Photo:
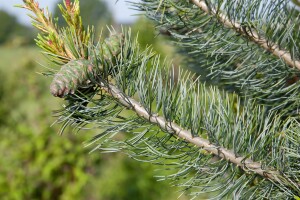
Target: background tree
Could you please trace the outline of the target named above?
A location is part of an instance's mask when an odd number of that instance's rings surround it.
[[[32,42],[34,38],[34,34],[32,29],[21,24],[17,21],[15,17],[6,12],[2,10],[0,10],[0,21],[1,25],[0,30],[0,45],[5,44],[3,43],[14,44],[12,43],[26,44]]]
[[[148,17],[156,21],[159,27],[172,36],[180,51],[185,56],[186,65],[196,66],[203,75],[201,78],[180,71],[177,77],[171,64],[164,62],[149,48],[143,51],[129,33],[118,34],[111,30],[111,36],[103,42],[93,42],[93,33],[83,28],[79,14],[79,2],[65,1],[65,8],[61,9],[69,27],[60,30],[48,15],[38,8],[38,4],[31,0],[27,0],[24,7],[36,13],[35,26],[44,33],[38,37],[38,45],[46,50],[52,63],[62,67],[57,71],[51,71],[46,74],[54,76],[51,86],[53,96],[64,97],[67,103],[58,120],[63,126],[72,125],[78,128],[96,126],[99,132],[87,144],[97,150],[108,152],[124,151],[132,158],[158,164],[164,169],[169,170],[169,175],[161,175],[160,179],[171,179],[194,196],[209,192],[214,198],[271,199],[299,198],[299,141],[300,131],[298,110],[299,106],[299,48],[298,27],[299,13],[292,8],[289,1],[275,0],[271,2],[258,0],[227,1],[221,0],[211,1],[144,0],[134,5],[145,12]],[[201,81],[211,84],[208,88]]]
[[[0,36],[0,43],[2,43],[7,40],[7,39],[9,35],[8,33],[12,32],[14,29],[14,25],[18,24],[17,23],[15,18],[4,11],[0,11],[0,18],[2,22]]]

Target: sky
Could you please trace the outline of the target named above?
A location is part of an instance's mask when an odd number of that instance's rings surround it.
[[[102,0],[107,3],[109,7],[112,11],[114,15],[115,19],[118,23],[129,23],[134,21],[137,17],[132,15],[137,15],[137,11],[136,11],[129,9],[129,4],[124,0],[119,0],[117,4],[115,0]],[[29,12],[24,9],[15,8],[14,5],[19,4],[23,4],[23,0],[0,0],[0,9],[8,12],[15,15],[18,19],[21,22],[29,25],[30,23],[30,18],[26,15]],[[40,7],[44,7],[48,6],[49,10],[53,10],[58,0],[36,0],[40,3]],[[140,0],[131,0],[131,2],[137,2]]]

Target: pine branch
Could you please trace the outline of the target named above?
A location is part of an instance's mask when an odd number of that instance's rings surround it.
[[[220,23],[222,23],[227,27],[235,30],[236,32],[245,36],[269,52],[270,52],[279,58],[285,61],[287,65],[291,67],[296,68],[300,70],[300,61],[298,60],[293,59],[291,55],[288,51],[280,49],[280,47],[276,44],[269,41],[262,36],[261,36],[254,30],[249,26],[245,26],[245,27],[239,23],[235,22],[231,20],[225,15],[213,8],[208,6],[205,1],[201,0],[190,0],[190,1],[202,10],[209,15],[213,15],[218,19]]]
[[[276,120],[269,122],[270,116],[265,116],[250,105],[244,105],[245,109],[232,113],[226,104],[221,103],[220,95],[216,94],[212,91],[206,91],[201,89],[198,81],[189,82],[191,77],[181,77],[176,81],[173,76],[169,77],[169,70],[160,65],[158,57],[153,57],[150,51],[141,52],[127,38],[123,44],[121,54],[117,56],[115,64],[106,63],[102,68],[90,67],[95,70],[89,78],[93,84],[98,85],[98,92],[93,93],[100,99],[84,98],[82,106],[80,102],[82,98],[79,93],[77,100],[72,100],[62,115],[59,121],[64,124],[75,125],[87,123],[97,124],[104,131],[91,140],[91,144],[97,144],[95,149],[110,152],[122,150],[128,152],[130,156],[142,160],[148,156],[153,163],[158,157],[177,158],[176,154],[170,155],[157,149],[168,145],[155,134],[154,125],[158,126],[164,133],[169,133],[183,140],[170,141],[171,149],[167,148],[167,152],[182,142],[182,147],[176,147],[185,149],[193,144],[193,148],[188,150],[186,154],[203,149],[209,153],[200,152],[202,158],[205,154],[220,157],[223,162],[218,164],[225,168],[230,162],[236,166],[233,175],[239,168],[244,170],[243,180],[251,181],[253,176],[259,175],[266,180],[268,180],[291,196],[289,188],[295,191],[299,191],[299,182],[292,180],[293,174],[285,174],[286,167],[281,166],[282,159],[278,158],[280,151],[272,149],[284,144],[281,135],[273,139],[273,134],[283,132],[281,123]],[[120,132],[136,133],[134,137],[123,142],[112,139]],[[261,153],[269,155],[270,151],[274,153],[275,157],[271,156],[271,161],[260,160],[256,155]],[[120,113],[124,110],[124,106],[134,111],[137,117],[133,115],[122,117]],[[112,72],[113,80],[107,80],[105,69]],[[188,166],[190,161],[182,160],[177,164],[183,167]],[[206,130],[209,134],[209,140],[205,139],[201,130]],[[246,144],[254,142],[254,148],[248,151]],[[248,115],[251,109],[259,119],[253,120],[252,115]],[[85,65],[83,72],[88,72],[89,65]],[[212,93],[211,99],[206,99],[207,93]],[[270,138],[275,145],[268,147]],[[139,101],[134,100],[131,96],[139,96]],[[242,109],[242,104],[237,103],[237,109]],[[230,137],[235,137],[234,141],[238,141],[237,143],[230,141]],[[86,102],[96,107],[86,107]],[[190,103],[188,99],[193,99],[198,102]],[[153,69],[149,70],[147,66],[151,63]],[[186,183],[185,187],[192,187],[190,183]],[[163,117],[152,113],[162,113]],[[273,163],[274,159],[280,162],[276,164]],[[213,126],[216,119],[217,121],[216,127]],[[225,135],[221,135],[226,128]],[[140,147],[143,143],[147,147]],[[225,146],[234,148],[229,150]],[[264,127],[262,130],[255,127]],[[258,150],[258,145],[263,149]],[[116,82],[115,86],[110,82]],[[250,157],[259,161],[253,161]],[[215,174],[210,170],[209,174]],[[287,120],[286,124],[291,123]],[[188,167],[187,171],[192,170]],[[230,100],[226,98],[225,102]],[[231,186],[235,188],[240,186]]]
[[[227,149],[213,144],[210,141],[200,137],[196,137],[189,131],[184,129],[175,123],[169,121],[155,113],[149,113],[148,109],[144,108],[140,103],[133,99],[127,96],[121,91],[112,84],[108,84],[103,82],[98,85],[118,101],[124,106],[136,112],[138,116],[158,126],[162,129],[196,146],[203,149],[209,153],[219,157],[219,158],[227,160],[232,163],[240,167],[247,173],[254,173],[279,183],[286,182],[290,182],[290,180],[286,179],[286,176],[278,171],[264,167],[259,162],[255,162],[248,158],[236,155],[233,151]],[[294,186],[296,187],[300,187],[300,182]]]
[[[300,51],[299,47],[300,41],[298,36],[299,28],[298,22],[299,18],[299,14],[290,8],[287,0],[262,1],[258,0],[224,1],[220,0],[212,1],[205,1],[209,10],[215,10],[215,14],[208,14],[189,1],[166,0],[162,1],[158,0],[141,0],[143,1],[132,5],[140,10],[145,11],[148,17],[157,22],[157,28],[171,36],[180,53],[185,57],[184,61],[187,66],[201,75],[201,80],[209,83],[231,92],[234,91],[242,97],[253,99],[259,104],[268,106],[270,110],[279,110],[286,117],[298,117],[299,103],[299,90],[300,86],[299,81],[300,74],[298,69],[289,67],[283,59],[278,57],[251,41],[251,34],[246,31],[256,32],[261,37],[271,44],[276,43],[281,49],[285,49],[292,57],[295,61],[299,60]],[[226,12],[227,23],[239,23],[244,33],[239,33],[233,28],[227,28],[218,15]],[[283,24],[288,24],[286,29]]]
[[[63,123],[62,131],[69,124],[81,129],[86,125],[95,126],[100,132],[87,145],[97,145],[94,149],[106,152],[124,151],[134,158],[170,167],[174,173],[165,177],[179,182],[178,184],[188,189],[194,187],[198,189],[195,195],[206,192],[218,193],[216,199],[226,198],[231,195],[235,198],[254,199],[275,198],[291,198],[300,193],[299,166],[297,162],[299,158],[299,122],[293,118],[284,118],[280,112],[269,110],[253,101],[246,98],[242,101],[234,95],[230,95],[214,87],[208,88],[190,74],[180,72],[175,79],[174,70],[169,63],[161,62],[161,58],[149,49],[141,51],[136,41],[132,41],[130,33],[115,34],[113,30],[111,36],[103,42],[94,43],[91,31],[84,32],[79,13],[79,1],[76,0],[74,4],[69,1],[65,1],[66,10],[60,7],[68,22],[68,27],[57,32],[64,46],[70,53],[67,58],[68,62],[64,62],[59,72],[55,74],[50,90],[54,96],[65,98],[67,104],[59,114],[58,122]],[[196,22],[189,26],[192,18],[197,18],[203,27],[207,24],[209,30],[204,38],[210,41],[210,35],[214,30],[215,24],[210,22],[208,17],[202,19],[196,14],[170,1],[152,0],[142,0],[157,14],[157,4],[165,6],[162,14],[172,16],[172,20],[164,18],[171,29],[179,28],[178,35],[175,31],[171,33],[184,41],[187,48],[193,46],[192,42],[200,42],[192,35],[200,29]],[[219,60],[218,44],[212,44],[211,51],[203,53],[200,61],[217,68],[227,67],[226,58],[236,50],[227,52],[223,50]],[[252,57],[252,45],[247,45],[247,52],[242,54],[241,58],[234,59],[230,64],[235,64],[246,57],[249,61]],[[225,41],[220,42],[221,49],[229,44],[222,34],[217,34],[217,39]],[[275,67],[270,70],[280,71],[279,80],[287,78],[280,73],[286,68]],[[53,53],[50,49],[45,49],[55,60],[59,60],[61,55]],[[285,91],[281,81],[275,97]],[[241,64],[242,71],[248,71],[239,75],[249,75],[249,69]],[[123,133],[131,134],[131,137],[116,137]],[[291,87],[291,97],[298,87]],[[229,31],[225,34],[227,38],[233,37]],[[191,3],[183,2],[183,6],[191,6]],[[180,23],[172,23],[177,16]],[[194,26],[198,27],[196,31],[190,29]],[[241,34],[249,34],[247,30]],[[261,58],[255,54],[253,58]],[[269,60],[269,56],[261,60]],[[257,84],[260,91],[262,85]],[[267,87],[269,96],[271,90]],[[41,43],[46,40],[40,38]],[[186,35],[181,35],[180,30]]]
[[[272,140],[272,148],[279,145],[284,145],[281,126],[278,120],[268,122],[268,117],[264,116],[258,111],[259,118],[254,126],[263,127],[263,131],[259,129],[255,132],[256,128],[249,124],[248,117],[253,118],[248,115],[250,110],[256,110],[249,105],[245,105],[245,110],[241,110],[234,114],[220,101],[220,95],[197,88],[198,82],[189,83],[188,78],[178,78],[187,82],[176,82],[173,77],[161,77],[161,74],[168,74],[168,70],[162,72],[158,67],[158,59],[152,56],[148,51],[139,53],[134,46],[129,49],[138,55],[131,55],[127,58],[123,57],[128,51],[123,46],[122,60],[118,60],[116,66],[112,66],[116,72],[111,75],[117,79],[109,81],[102,75],[106,72],[97,71],[97,77],[90,77],[93,83],[99,86],[97,96],[101,95],[99,99],[90,98],[83,101],[97,106],[94,108],[77,105],[80,100],[70,102],[61,118],[61,122],[67,124],[96,123],[104,131],[91,140],[91,144],[97,143],[96,149],[107,152],[122,151],[131,152],[129,156],[136,157],[138,161],[144,159],[139,157],[149,157],[152,162],[158,157],[166,157],[175,158],[179,155],[169,155],[157,149],[162,146],[166,149],[167,143],[153,133],[153,125],[157,126],[164,132],[180,138],[170,142],[171,147],[178,146],[181,142],[183,147],[175,147],[184,149],[193,144],[193,149],[186,150],[188,153],[197,152],[201,149],[205,150],[209,154],[201,152],[201,157],[205,155],[216,156],[224,161],[221,165],[225,168],[230,163],[235,164],[233,175],[237,169],[242,169],[243,179],[250,180],[257,175],[269,180],[273,184],[290,194],[288,188],[299,192],[299,182],[292,180],[293,174],[285,174],[286,167],[282,168],[281,164],[262,160],[257,162],[248,158],[260,159],[254,154],[263,152],[268,154],[272,152],[278,154],[277,150],[268,148],[268,139]],[[136,133],[134,136],[123,143],[112,139],[120,132]],[[123,120],[120,113],[125,108],[133,110],[137,117],[133,115],[127,116]],[[201,103],[193,104],[196,110],[188,110],[189,99],[196,99]],[[222,130],[228,129],[228,125],[236,133],[226,132],[227,139],[220,139]],[[256,138],[254,143],[256,147],[252,150],[245,150],[252,137]],[[223,120],[227,124],[216,129],[212,123],[218,118],[218,123]],[[209,106],[204,103],[205,95],[212,93],[212,97],[206,101],[214,100]],[[155,62],[151,64],[156,67],[148,72],[146,68],[152,58]],[[188,167],[191,161],[180,160],[178,165]],[[205,139],[201,129],[207,130],[212,137]],[[229,137],[242,137],[233,139],[239,143],[233,144]],[[158,105],[163,105],[162,109],[164,117],[158,115],[161,111]],[[168,94],[165,98],[161,96],[159,91]],[[276,156],[269,159],[284,161]],[[134,100],[131,96],[139,96],[139,101]],[[230,150],[224,147],[233,145],[234,149]],[[279,134],[275,139],[271,139],[274,133]],[[147,148],[141,148],[140,144],[145,144]],[[163,79],[166,85],[159,85]],[[191,187],[192,183],[188,183],[185,187]],[[151,144],[152,140],[161,142]],[[125,45],[131,45],[125,39]],[[153,97],[158,99],[153,104]],[[212,111],[210,106],[217,106]],[[242,106],[238,102],[237,109]],[[129,79],[128,74],[134,74]],[[111,81],[116,83],[117,87],[113,85]],[[202,109],[208,109],[206,114]],[[218,176],[211,171],[212,176]],[[219,109],[215,102],[219,102]],[[231,123],[230,116],[234,119]],[[167,152],[172,150],[167,147]],[[188,91],[182,92],[188,87]],[[185,124],[189,122],[195,122],[196,124],[191,123]],[[180,120],[183,115],[185,119]],[[283,169],[278,171],[277,167]],[[140,150],[140,153],[133,153]],[[156,113],[152,111],[158,109]],[[183,114],[179,111],[183,109]],[[146,133],[151,134],[146,137]],[[248,156],[238,156],[243,154]],[[262,149],[258,150],[259,145]],[[286,124],[290,124],[289,120]]]

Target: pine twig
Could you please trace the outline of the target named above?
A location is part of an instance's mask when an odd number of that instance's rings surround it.
[[[280,58],[288,65],[293,68],[296,68],[300,70],[300,61],[296,60],[294,60],[289,52],[285,50],[281,50],[279,46],[277,44],[267,41],[267,39],[259,35],[255,30],[251,30],[250,26],[249,28],[248,26],[248,30],[244,29],[241,24],[237,23],[238,22],[233,22],[230,20],[228,18],[225,14],[220,13],[213,9],[209,9],[209,8],[205,1],[201,0],[189,0],[207,14],[210,15],[215,15],[219,21],[225,25],[227,27],[233,29],[239,33],[250,38],[251,40],[252,41],[279,58]]]
[[[203,149],[207,152],[217,156],[222,159],[225,159],[234,164],[242,168],[245,172],[250,173],[254,173],[266,178],[272,181],[280,184],[290,182],[288,183],[293,183],[295,188],[300,187],[300,184],[290,180],[283,174],[276,170],[265,167],[265,169],[260,162],[254,162],[254,161],[245,157],[236,155],[234,152],[222,147],[220,147],[210,143],[209,141],[203,138],[199,137],[194,137],[190,131],[184,129],[175,123],[169,122],[163,117],[159,116],[158,114],[154,114],[150,113],[142,106],[135,100],[127,96],[116,87],[113,85],[102,82],[98,83],[101,88],[113,97],[120,103],[124,106],[134,111],[138,116],[147,120],[163,129],[177,137],[182,139],[198,147]]]

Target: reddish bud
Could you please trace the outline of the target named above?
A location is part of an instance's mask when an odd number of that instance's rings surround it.
[[[70,8],[71,4],[70,0],[66,0],[65,3],[66,1],[66,7],[69,8]]]
[[[51,45],[53,44],[52,40],[48,40],[48,44]]]

